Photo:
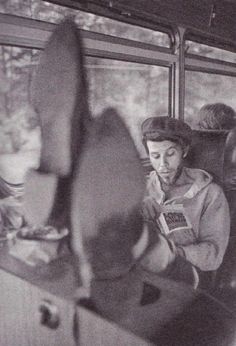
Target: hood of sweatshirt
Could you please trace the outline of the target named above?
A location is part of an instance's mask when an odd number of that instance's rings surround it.
[[[181,179],[183,190],[186,185],[190,185],[189,189],[183,195],[177,196],[165,201],[165,203],[173,202],[177,203],[181,202],[186,199],[190,199],[194,197],[207,186],[212,182],[213,178],[209,173],[205,171],[200,169],[183,167],[181,174],[178,180]],[[152,171],[149,176],[147,185],[147,189],[148,195],[154,198],[159,204],[163,204],[165,199],[165,194],[161,187],[160,181],[156,171]]]

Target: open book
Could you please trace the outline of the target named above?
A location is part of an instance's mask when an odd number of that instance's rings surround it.
[[[178,205],[164,206],[166,205],[162,206],[162,211],[158,219],[157,218],[157,223],[160,229],[163,234],[167,235],[178,230],[185,230],[193,228],[186,214],[182,205]]]

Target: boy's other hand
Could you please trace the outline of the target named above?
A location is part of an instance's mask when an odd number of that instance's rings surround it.
[[[149,221],[155,221],[159,218],[161,211],[161,207],[156,201],[153,197],[147,196],[149,197],[144,198],[142,208],[142,213],[144,220]]]

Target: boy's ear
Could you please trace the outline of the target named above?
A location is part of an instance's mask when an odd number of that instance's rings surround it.
[[[190,148],[189,145],[187,147],[186,145],[183,151],[183,158],[187,158],[186,157],[188,153]]]

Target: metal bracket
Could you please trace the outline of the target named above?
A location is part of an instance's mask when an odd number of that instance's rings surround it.
[[[214,3],[211,7],[211,9],[209,21],[208,25],[209,27],[213,27],[215,25],[216,13],[216,6]]]

